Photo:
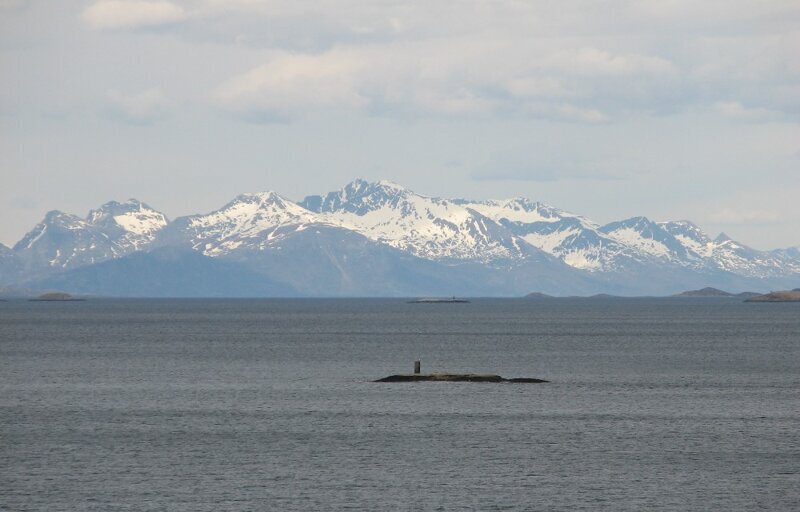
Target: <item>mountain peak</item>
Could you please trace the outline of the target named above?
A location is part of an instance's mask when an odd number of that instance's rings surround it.
[[[330,213],[342,211],[362,215],[380,208],[387,204],[393,204],[413,194],[406,188],[387,180],[372,182],[359,178],[347,184],[337,191],[329,192],[323,196],[315,195],[306,197],[300,204],[304,208],[317,213]]]
[[[59,226],[69,229],[79,229],[84,223],[83,219],[75,215],[63,212],[59,210],[51,210],[46,213],[43,222],[44,225]]]
[[[644,216],[634,216],[619,222],[621,224],[629,227],[640,226],[649,226],[654,223],[648,218]]]
[[[732,240],[726,233],[722,232],[714,239],[714,243],[721,244],[726,242],[733,241]]]
[[[681,225],[689,227],[698,230],[700,230],[699,226],[690,220],[682,219],[683,220],[671,221],[672,223]]]
[[[164,214],[153,209],[146,204],[134,198],[129,198],[126,202],[110,201],[91,211],[87,214],[86,222],[102,230],[107,234],[115,238],[126,232],[138,239],[128,241],[137,245],[151,241],[155,233],[163,228],[169,223]],[[123,245],[127,246],[128,242],[120,240]]]
[[[146,204],[134,198],[129,198],[127,201],[121,202],[114,200],[106,202],[96,209],[90,210],[86,220],[90,223],[96,223],[108,217],[140,211],[155,211]]]
[[[255,199],[264,202],[271,202],[283,199],[279,194],[271,190],[256,192],[251,192],[239,194],[235,199],[250,202]]]
[[[267,232],[281,226],[296,225],[318,222],[319,217],[307,209],[281,196],[273,191],[241,194],[221,208],[207,214],[194,215],[177,219],[172,226],[185,226],[183,235],[192,247],[200,249],[208,256],[217,256],[226,254],[244,244],[248,246],[261,243],[265,239]]]
[[[69,216],[69,214],[67,214],[59,210],[50,210],[45,214],[44,221],[48,223],[51,222],[56,219],[62,217]]]
[[[408,189],[392,181],[388,180],[380,180],[375,184],[381,187],[386,189],[390,189],[398,191],[407,191]]]
[[[244,193],[237,196],[230,202],[223,207],[220,211],[232,211],[238,208],[244,208],[249,211],[254,208],[256,209],[252,211],[267,210],[274,212],[283,210],[292,211],[297,209],[297,204],[274,191],[268,190],[269,191]]]

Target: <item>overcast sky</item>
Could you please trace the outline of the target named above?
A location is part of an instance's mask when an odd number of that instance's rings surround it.
[[[0,242],[11,246],[52,208],[82,215],[105,202],[135,197],[173,217],[216,209],[241,192],[274,190],[292,199],[337,189],[356,177],[393,180],[425,195],[482,199],[523,196],[579,213],[602,223],[642,214],[655,220],[692,219],[714,236],[720,231],[759,249],[800,245],[800,2],[788,1],[696,0],[611,1],[435,0],[328,0],[52,1],[0,0]]]

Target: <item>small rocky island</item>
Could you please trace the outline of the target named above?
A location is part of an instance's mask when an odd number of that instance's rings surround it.
[[[470,303],[470,300],[457,298],[454,296],[451,298],[421,298],[408,301],[408,303],[415,304],[439,304],[462,303]]]
[[[774,291],[769,293],[748,298],[745,302],[800,302],[800,288],[788,291]]]
[[[79,298],[75,298],[68,293],[58,292],[48,292],[50,293],[45,293],[35,298],[29,299],[30,301],[39,302],[62,301],[83,301],[86,299]]]
[[[490,374],[463,374],[441,373],[421,374],[417,373],[415,374],[403,374],[393,375],[374,381],[375,382],[395,383],[406,382],[427,382],[431,381],[444,382],[468,382],[491,383],[545,383],[549,381],[533,378],[504,378],[498,375]]]

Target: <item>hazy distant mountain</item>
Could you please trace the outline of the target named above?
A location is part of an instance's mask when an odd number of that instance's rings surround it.
[[[75,294],[114,297],[283,297],[296,295],[292,287],[276,282],[237,263],[208,257],[190,249],[162,248],[149,252],[139,252],[120,258],[82,267],[26,283],[27,288],[65,290]]]
[[[22,266],[21,258],[11,249],[0,243],[0,286],[11,283],[18,279]]]
[[[107,203],[83,218],[53,210],[11,249],[0,247],[0,284],[17,284],[54,278],[70,292],[87,284],[98,264],[162,248],[190,249],[216,262],[228,262],[292,294],[328,296],[365,295],[522,295],[537,290],[555,295],[610,293],[620,295],[664,295],[704,286],[740,291],[800,287],[800,248],[757,251],[722,235],[713,239],[689,221],[655,222],[642,216],[601,225],[579,215],[523,198],[478,201],[427,197],[393,183],[356,180],[336,191],[308,197],[298,204],[274,192],[242,194],[212,213],[180,217],[171,222],[161,213],[136,200]],[[126,266],[102,266],[103,290],[134,290],[124,278]],[[152,257],[125,259],[124,265],[149,265],[158,271],[163,260]],[[227,295],[235,290],[211,279]],[[212,275],[234,271],[220,266]]]
[[[319,296],[401,296],[436,293],[447,289],[448,293],[467,294],[480,293],[481,287],[466,276],[449,275],[448,268],[436,262],[426,260],[369,239],[358,233],[339,227],[322,224],[280,226],[266,234],[263,245],[254,245],[237,250],[229,255],[229,259],[239,262],[275,279],[283,279],[301,294]]]

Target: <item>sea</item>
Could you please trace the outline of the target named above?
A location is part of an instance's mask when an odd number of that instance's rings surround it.
[[[403,299],[138,300],[116,299],[69,302],[0,302],[0,511],[204,511],[425,510],[501,511],[648,510],[800,510],[800,303],[754,304],[732,299],[475,299],[465,304],[411,304]],[[409,373],[418,359],[424,372],[445,371],[547,379],[545,384],[447,383],[373,383],[390,374]]]

